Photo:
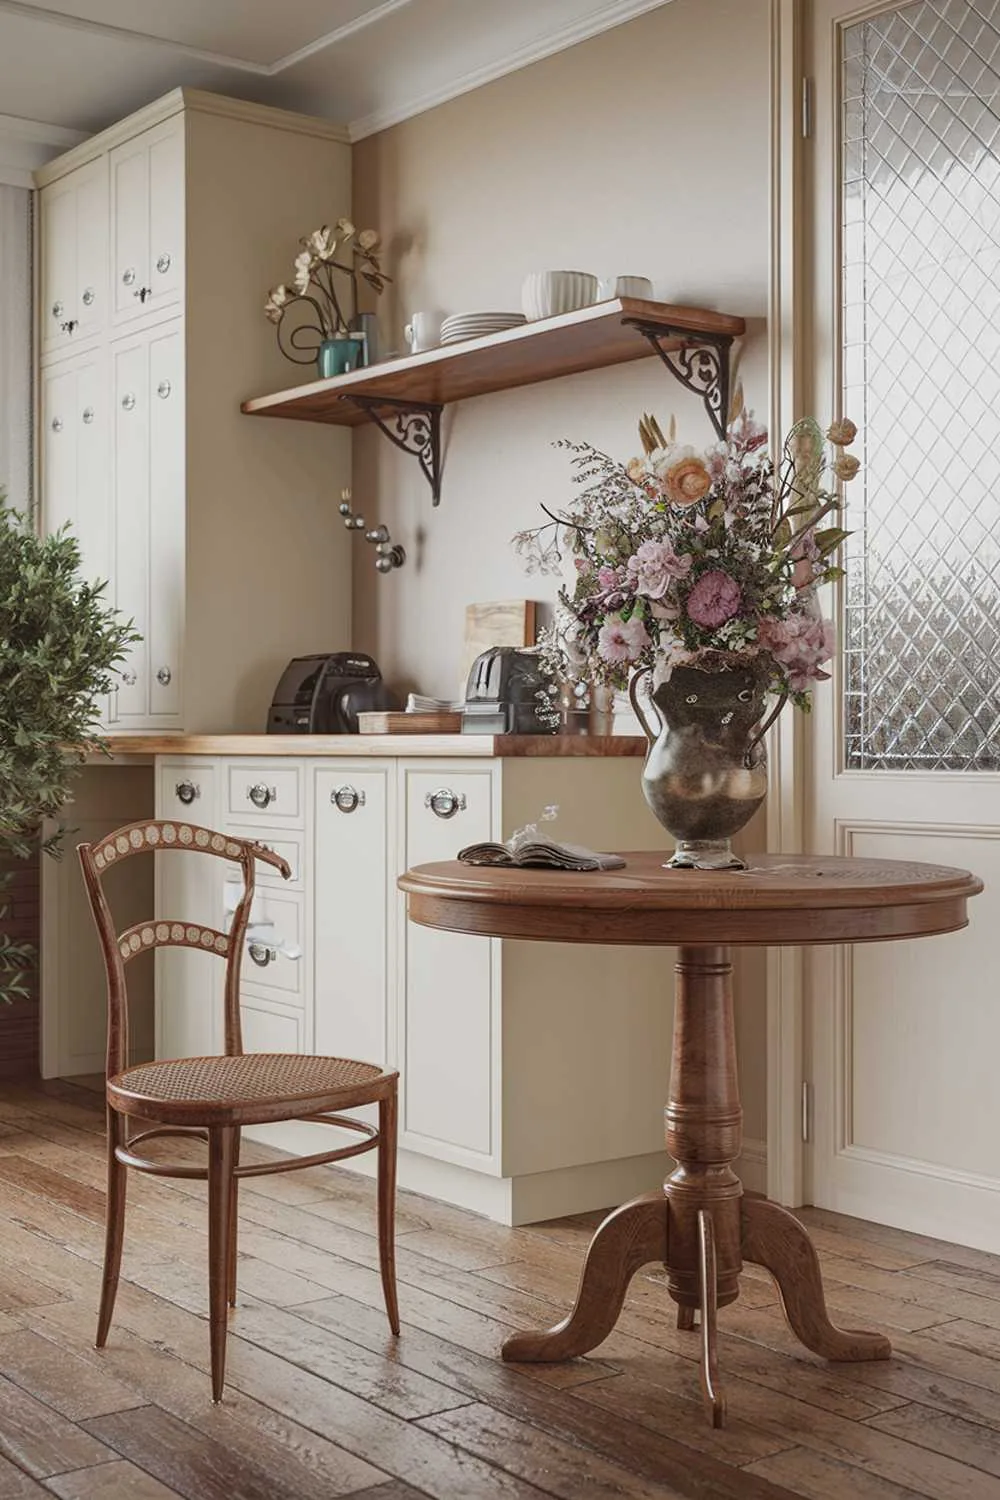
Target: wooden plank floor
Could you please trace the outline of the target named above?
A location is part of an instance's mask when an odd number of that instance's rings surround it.
[[[722,1313],[721,1360],[731,1424],[720,1433],[706,1427],[699,1399],[695,1336],[679,1332],[655,1267],[636,1279],[618,1328],[594,1356],[562,1367],[504,1367],[497,1350],[510,1330],[554,1321],[571,1303],[593,1216],[510,1230],[414,1195],[402,1195],[398,1246],[403,1337],[391,1340],[381,1306],[370,1183],[342,1171],[323,1169],[247,1182],[241,1188],[240,1303],[232,1318],[226,1401],[214,1409],[209,1396],[204,1186],[131,1177],[123,1282],[108,1348],[92,1347],[102,1246],[103,1118],[99,1096],[77,1085],[0,1085],[0,1500],[55,1496],[72,1500],[319,1500],[344,1495],[366,1500],[521,1500],[541,1496],[594,1500],[779,1500],[790,1495],[868,1500],[1000,1500],[1000,1258],[815,1210],[803,1212],[823,1258],[832,1312],[845,1325],[883,1328],[897,1351],[889,1363],[834,1368],[806,1354],[787,1331],[767,1273],[748,1268],[740,1301]]]

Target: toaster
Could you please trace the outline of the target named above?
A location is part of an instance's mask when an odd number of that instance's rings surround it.
[[[488,649],[477,657],[470,670],[462,713],[462,733],[521,734],[554,733],[559,723],[559,715],[553,704],[549,680],[542,671],[536,649],[498,646]]]
[[[358,713],[400,708],[398,698],[386,685],[373,658],[357,651],[319,654],[294,658],[284,670],[275,690],[267,721],[267,733],[328,734],[358,733]]]

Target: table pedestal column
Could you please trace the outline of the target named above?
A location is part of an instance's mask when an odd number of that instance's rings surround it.
[[[741,1151],[742,1123],[735,1045],[731,957],[726,946],[681,947],[678,955],[671,1082],[666,1113],[666,1146],[677,1165],[662,1189],[615,1209],[599,1227],[588,1250],[574,1310],[550,1331],[514,1334],[503,1346],[503,1358],[510,1361],[556,1361],[578,1356],[597,1346],[614,1329],[631,1277],[645,1264],[658,1260],[666,1266],[669,1293],[678,1304],[678,1327],[694,1329],[696,1313],[700,1317],[702,1391],[713,1426],[723,1426],[726,1407],[718,1385],[716,1310],[737,1299],[743,1259],[765,1266],[777,1281],[789,1325],[807,1348],[833,1361],[888,1358],[892,1349],[883,1335],[837,1330],[827,1316],[818,1259],[805,1228],[787,1211],[762,1199],[745,1199],[732,1164]]]

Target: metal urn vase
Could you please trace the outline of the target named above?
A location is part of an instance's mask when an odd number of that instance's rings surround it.
[[[764,735],[785,703],[782,696],[767,720],[763,720],[770,667],[761,661],[749,661],[746,665],[714,670],[680,665],[648,695],[658,721],[653,725],[638,692],[642,681],[653,678],[651,668],[642,668],[632,679],[629,690],[631,704],[650,742],[642,775],[643,794],[657,819],[678,843],[668,867],[710,870],[746,867],[731,848],[730,837],[744,827],[763,802],[767,791],[767,767]]]

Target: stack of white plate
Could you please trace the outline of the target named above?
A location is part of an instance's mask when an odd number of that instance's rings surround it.
[[[445,345],[468,339],[483,337],[516,327],[522,326],[526,321],[524,314],[512,312],[475,312],[450,315],[442,324],[440,343]]]

